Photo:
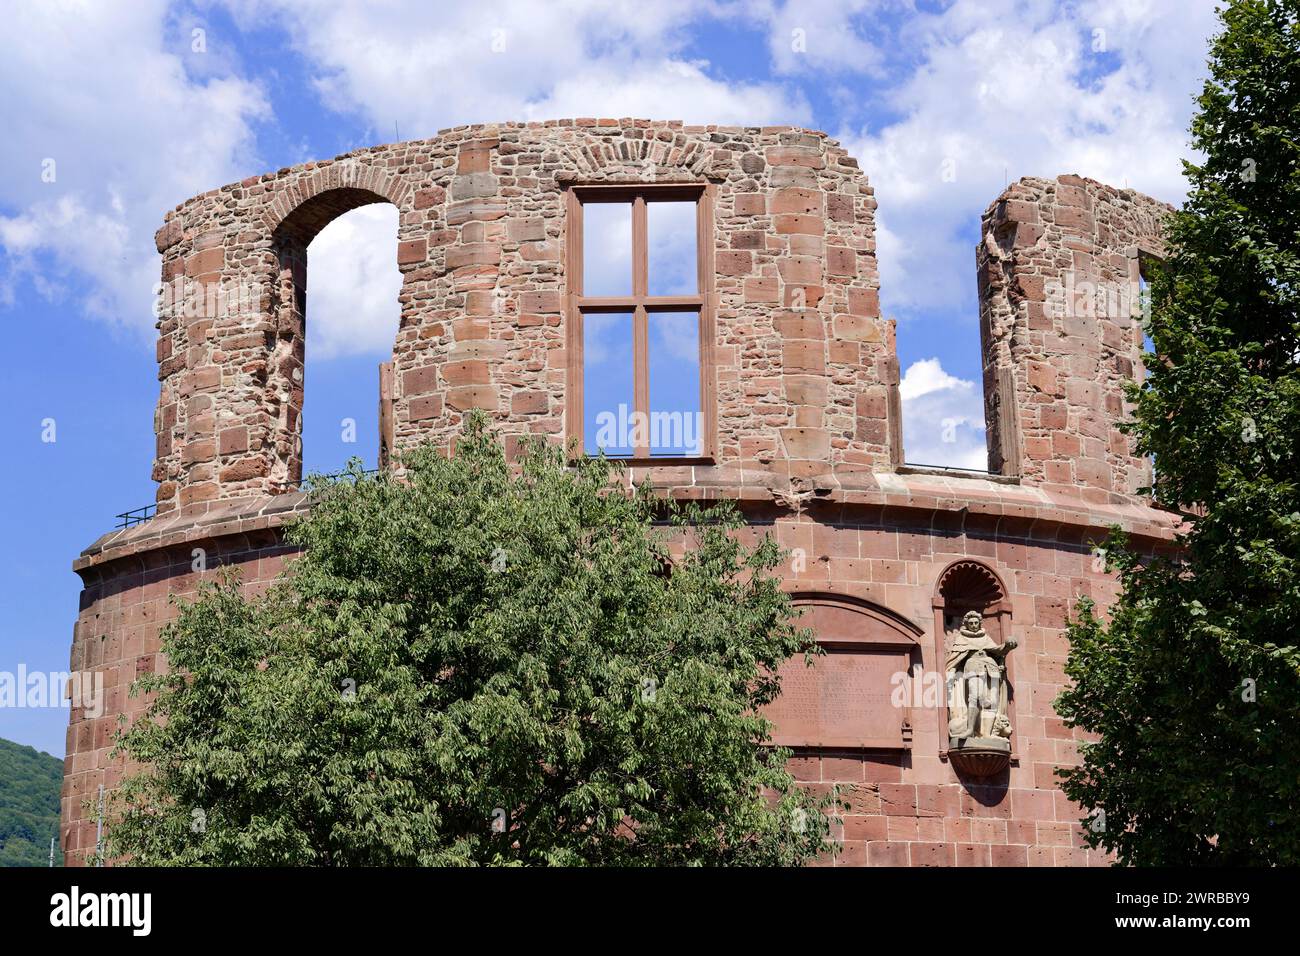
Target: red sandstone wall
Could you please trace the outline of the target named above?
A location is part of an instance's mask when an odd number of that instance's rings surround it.
[[[147,533],[135,546],[120,545],[110,560],[98,562],[83,558],[76,563],[84,584],[72,643],[69,672],[86,671],[102,673],[104,703],[101,716],[87,715],[82,707],[72,706],[66,744],[65,771],[62,792],[62,845],[67,865],[78,865],[94,854],[96,841],[96,812],[93,805],[101,784],[112,791],[129,768],[123,757],[109,758],[121,716],[132,722],[150,703],[144,695],[130,696],[131,682],[146,673],[166,671],[166,658],[159,653],[161,628],[176,615],[172,597],[194,598],[199,581],[222,567],[235,567],[250,591],[265,587],[279,574],[289,553],[265,521],[249,520],[246,534],[218,524],[171,536],[173,542],[165,546],[160,535]],[[207,572],[195,572],[195,549],[202,549]]]
[[[395,254],[403,276],[401,324],[393,354],[395,448],[449,439],[469,407],[491,410],[507,434],[564,434],[566,352],[563,330],[566,189],[577,183],[699,183],[715,187],[714,243],[718,460],[761,471],[813,473],[830,466],[888,467],[899,430],[888,390],[898,382],[891,327],[879,315],[872,190],[851,156],[823,134],[790,128],[692,127],[673,122],[591,120],[457,127],[426,141],[386,145],[249,179],[196,197],[174,210],[156,238],[163,257],[163,281],[225,287],[240,306],[216,318],[180,303],[160,315],[158,445],[154,469],[159,510],[283,491],[301,478],[300,427],[307,244],[334,216],[361,204],[388,201],[401,211]]]
[[[870,475],[801,508],[774,501],[766,489],[722,488],[719,493],[742,500],[753,523],[747,534],[772,532],[793,557],[785,578],[790,591],[832,594],[869,603],[903,618],[919,633],[916,651],[924,674],[941,669],[932,604],[939,575],[956,558],[981,561],[1003,581],[1010,605],[1009,630],[1021,643],[1011,657],[1014,700],[1013,767],[988,781],[963,780],[939,754],[946,743],[943,719],[938,709],[913,707],[911,742],[873,751],[799,749],[792,768],[814,790],[841,783],[852,808],[843,816],[841,865],[1092,865],[1107,862],[1100,854],[1082,849],[1079,813],[1058,790],[1053,770],[1077,762],[1077,739],[1052,712],[1051,702],[1061,688],[1068,649],[1064,629],[1069,610],[1078,596],[1090,596],[1104,605],[1113,597],[1114,581],[1096,570],[1090,546],[1114,522],[1154,548],[1171,537],[1172,517],[1135,506],[1090,506],[1080,500],[969,477]],[[285,556],[274,531],[283,516],[302,506],[302,495],[263,500],[240,518],[246,503],[234,503],[196,519],[174,514],[100,540],[76,564],[86,583],[73,642],[71,667],[103,671],[108,694],[106,715],[95,719],[73,710],[69,730],[63,801],[64,846],[70,863],[94,850],[94,815],[83,804],[101,782],[114,787],[124,768],[108,760],[116,714],[136,715],[146,702],[125,697],[131,679],[164,663],[157,654],[160,629],[172,615],[168,594],[192,595],[199,576],[192,571],[193,547],[205,548],[210,568],[231,563],[241,568],[250,587],[262,587],[282,568]]]
[[[912,708],[914,728],[910,750],[889,752],[799,750],[792,767],[797,776],[819,792],[839,783],[850,806],[837,833],[843,844],[835,866],[1074,866],[1110,864],[1106,854],[1085,849],[1079,822],[1084,814],[1060,792],[1055,770],[1078,763],[1078,738],[1054,713],[1051,703],[1063,687],[1068,645],[1064,628],[1076,598],[1088,595],[1104,606],[1114,597],[1114,581],[1096,570],[1085,529],[987,515],[899,510],[876,517],[870,511],[852,516],[845,508],[839,525],[806,520],[777,523],[778,538],[786,548],[803,548],[810,557],[806,572],[792,577],[790,587],[865,598],[924,628],[920,649],[923,674],[943,673],[944,659],[936,643],[932,603],[939,574],[953,561],[971,557],[993,570],[1004,581],[1012,607],[1009,626],[1021,645],[1009,656],[1013,699],[1013,762],[1008,771],[983,780],[961,776],[939,753],[947,746],[946,715],[936,708]],[[1003,501],[1016,501],[1016,494],[998,494]]]
[[[63,804],[64,844],[70,863],[94,850],[94,821],[84,801],[124,772],[107,758],[117,714],[136,715],[145,703],[125,696],[134,676],[165,665],[156,651],[170,595],[194,592],[193,548],[205,548],[209,565],[238,564],[251,588],[265,585],[284,563],[277,527],[304,499],[286,492],[299,480],[307,244],[336,214],[367,202],[390,201],[401,211],[396,253],[403,275],[402,320],[393,358],[391,422],[397,451],[427,438],[446,442],[468,407],[488,408],[505,435],[565,433],[564,194],[573,183],[706,183],[715,189],[717,452],[715,463],[630,468],[628,481],[650,478],[669,495],[699,499],[732,498],[793,553],[787,586],[848,599],[902,622],[922,673],[938,672],[943,635],[934,606],[938,578],[955,559],[978,560],[1000,581],[1003,631],[1021,642],[1011,657],[1014,762],[1002,775],[981,781],[960,777],[945,759],[946,729],[939,708],[912,708],[909,733],[870,751],[800,747],[792,766],[809,787],[847,786],[840,865],[1080,865],[1106,862],[1082,847],[1077,812],[1057,790],[1054,769],[1077,761],[1077,741],[1050,709],[1063,681],[1067,611],[1080,595],[1108,603],[1114,584],[1095,567],[1089,548],[1115,523],[1152,549],[1169,542],[1175,520],[1131,497],[1147,471],[1118,434],[1121,380],[1137,372],[1141,335],[1129,314],[1052,306],[1051,292],[1136,281],[1139,254],[1157,255],[1160,203],[1073,177],[1021,180],[989,209],[978,254],[991,461],[1004,482],[903,470],[892,323],[880,320],[871,189],[850,156],[824,135],[788,128],[693,127],[648,121],[580,120],[457,128],[424,142],[384,146],[247,179],[178,206],[158,235],[165,279],[225,290],[237,306],[212,313],[184,297],[166,306],[159,320],[158,517],[137,527],[103,536],[74,565],[85,581],[70,666],[105,673],[107,714],[71,713]]]
[[[1131,499],[1152,477],[1148,459],[1132,455],[1129,440],[1115,426],[1128,415],[1122,384],[1142,377],[1143,336],[1139,321],[1139,262],[1145,256],[1157,258],[1162,254],[1161,223],[1172,207],[1130,190],[1121,190],[1069,174],[1053,180],[1025,178],[1010,186],[985,212],[977,253],[990,469],[1062,490],[1076,490],[1095,501]]]

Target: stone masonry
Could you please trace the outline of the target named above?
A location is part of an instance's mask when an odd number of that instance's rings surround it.
[[[136,676],[165,666],[158,635],[175,610],[168,602],[223,566],[238,567],[249,590],[265,587],[292,556],[280,528],[309,505],[299,489],[309,242],[333,218],[364,203],[391,202],[401,212],[395,252],[402,275],[400,330],[383,380],[380,418],[389,466],[400,467],[400,452],[428,439],[447,446],[469,408],[487,409],[507,439],[533,433],[559,441],[566,432],[567,192],[577,185],[666,183],[705,186],[712,196],[713,338],[705,353],[716,382],[714,456],[700,462],[632,465],[627,476],[683,498],[737,500],[752,524],[745,534],[773,533],[792,555],[785,582],[869,707],[844,709],[845,726],[808,732],[803,719],[775,728],[794,747],[793,770],[812,789],[843,784],[850,801],[837,865],[1091,865],[1109,862],[1081,844],[1080,812],[1058,790],[1055,769],[1077,762],[1077,739],[1051,710],[1064,679],[1066,617],[1080,595],[1107,604],[1116,588],[1091,553],[1113,523],[1150,551],[1168,549],[1178,520],[1134,495],[1150,471],[1116,428],[1125,413],[1120,384],[1140,374],[1141,334],[1130,297],[1145,257],[1159,256],[1162,203],[1073,176],[1013,183],[985,214],[977,256],[991,474],[984,476],[904,465],[893,323],[880,317],[872,189],[854,160],[824,133],[792,128],[697,126],[640,120],[580,119],[458,127],[424,141],[386,145],[255,177],[197,196],[171,211],[157,237],[165,282],[187,291],[164,303],[158,327],[157,516],[99,538],[73,564],[84,581],[70,668],[102,672],[108,696],[102,716],[71,710],[63,798],[63,845],[72,864],[94,852],[95,819],[87,800],[130,770],[109,754],[119,718],[135,719],[147,702],[126,692]],[[955,616],[973,607],[999,639],[1015,634],[1021,647],[1008,659],[1013,729],[1011,764],[995,776],[970,779],[949,762],[944,708],[911,693],[901,712],[884,710],[890,682],[867,664],[883,651],[897,659],[909,691],[943,668],[944,633]],[[227,308],[196,308],[194,289],[221,293]],[[202,548],[207,570],[196,571],[192,554]]]
[[[1052,181],[1026,177],[1007,189],[983,215],[983,240],[977,248],[986,413],[992,469],[1063,490],[1078,489],[1092,501],[1126,500],[1151,481],[1150,461],[1133,455],[1127,439],[1116,427],[1127,413],[1123,384],[1141,377],[1143,337],[1139,319],[1139,277],[1143,259],[1161,256],[1160,220],[1172,208],[1149,197],[1068,175]]]
[[[394,451],[429,438],[445,441],[470,407],[495,413],[505,433],[560,435],[565,405],[564,279],[565,191],[577,183],[707,183],[716,186],[716,367],[720,458],[750,471],[809,474],[831,465],[870,470],[892,461],[890,410],[898,370],[890,342],[893,325],[880,319],[872,192],[854,159],[822,134],[784,128],[687,127],[675,122],[581,120],[468,127],[445,131],[432,140],[382,146],[245,180],[191,199],[172,212],[157,237],[165,282],[220,283],[242,307],[216,317],[164,311],[159,324],[160,391],[154,476],[160,513],[204,502],[283,492],[301,479],[299,428],[303,389],[303,329],[308,243],[335,216],[363,204],[390,201],[401,212],[396,257],[403,276],[400,326],[392,362]]]

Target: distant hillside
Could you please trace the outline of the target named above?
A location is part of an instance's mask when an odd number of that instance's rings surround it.
[[[60,792],[63,773],[63,762],[57,758],[11,741],[0,739],[0,867],[48,866],[50,838],[58,835],[60,811]],[[62,855],[56,844],[55,865],[62,865]]]

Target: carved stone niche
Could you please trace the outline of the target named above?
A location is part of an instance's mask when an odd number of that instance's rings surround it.
[[[808,668],[801,653],[779,667],[782,694],[763,711],[773,723],[773,741],[777,746],[840,750],[850,749],[903,751],[911,749],[912,725],[910,706],[899,706],[893,695],[900,682],[896,675],[908,673],[921,656],[918,638],[923,632],[899,615],[868,602],[836,594],[795,594],[793,603],[803,611],[797,624],[814,629],[816,643],[827,651]]]
[[[995,644],[1001,647],[1011,635],[1011,603],[1001,579],[991,568],[979,561],[962,559],[949,564],[939,576],[933,599],[935,622],[936,662],[944,669],[945,693],[941,695],[940,732],[940,758],[950,762],[956,771],[971,777],[984,778],[996,775],[1017,759],[1012,737],[973,734],[968,737],[951,738],[948,731],[952,717],[946,664],[951,636],[962,627],[964,617],[971,612],[977,612],[984,631]],[[1014,731],[1015,714],[1013,658],[1008,654],[1005,659],[1005,715]]]

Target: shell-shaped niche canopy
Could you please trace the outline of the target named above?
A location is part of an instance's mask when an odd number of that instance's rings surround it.
[[[937,595],[943,606],[950,608],[960,607],[977,609],[983,611],[996,610],[1006,599],[1005,589],[994,571],[981,562],[968,560],[955,562],[944,571],[937,584]]]

